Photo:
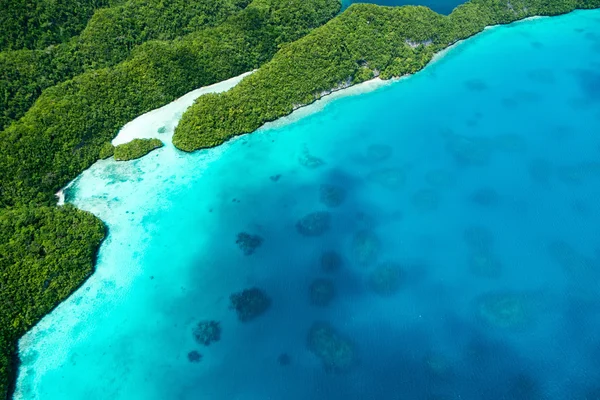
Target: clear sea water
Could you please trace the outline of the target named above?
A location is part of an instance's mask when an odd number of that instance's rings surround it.
[[[244,399],[507,399],[600,400],[600,11],[581,11],[566,16],[535,20],[489,30],[459,45],[422,72],[369,93],[335,99],[304,118],[267,127],[211,150],[184,155],[169,145],[140,160],[124,163],[103,160],[81,175],[67,192],[69,201],[102,217],[111,232],[100,250],[96,274],[78,291],[20,341],[21,368],[15,398],[52,400],[65,399]],[[263,289],[272,300],[271,308],[253,320],[241,323],[229,306],[229,295],[251,287]],[[331,370],[308,344],[308,332],[315,321],[327,322],[338,335],[320,342],[322,351],[344,350],[341,355],[352,353],[353,362],[344,371]],[[179,105],[138,127],[168,138],[183,108]],[[218,320],[222,330],[220,340],[207,346],[197,343],[192,332],[199,321]],[[310,286],[318,278],[334,286],[335,296],[327,306],[311,305]],[[329,225],[304,227],[314,236],[301,235],[296,223],[312,212],[328,212]],[[247,256],[235,242],[240,231],[262,237],[262,244]],[[322,268],[322,253],[333,251],[342,256],[339,268]],[[196,363],[187,356],[194,350],[202,356]]]

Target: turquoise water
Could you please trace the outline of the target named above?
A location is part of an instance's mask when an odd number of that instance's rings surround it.
[[[168,146],[132,163],[99,162],[76,180],[66,196],[80,208],[93,211],[108,223],[110,235],[101,248],[96,275],[20,341],[21,368],[15,397],[27,399],[523,399],[600,399],[600,98],[600,11],[588,11],[492,29],[454,48],[446,56],[417,75],[359,96],[344,97],[324,105],[324,109],[298,120],[268,127],[214,149],[186,155]],[[270,308],[254,319],[241,323],[229,302],[229,295],[254,286],[263,290],[271,300]],[[220,321],[221,339],[206,346],[194,340],[195,325],[204,320]],[[181,111],[175,109],[144,127],[170,135]],[[259,236],[254,247],[235,242],[241,232]],[[309,339],[310,328],[318,320],[327,326]]]
[[[342,8],[344,9],[355,3],[370,3],[385,6],[393,6],[416,5],[429,7],[434,11],[445,15],[450,14],[455,7],[463,3],[462,1],[458,0],[361,0],[357,1],[351,0],[342,0]]]

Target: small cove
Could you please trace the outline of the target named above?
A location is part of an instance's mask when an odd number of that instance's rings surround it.
[[[588,11],[491,29],[450,51],[444,58],[413,77],[366,94],[334,100],[321,111],[284,125],[275,124],[211,150],[184,155],[169,145],[140,160],[124,163],[101,161],[80,176],[67,192],[67,201],[104,219],[111,233],[100,251],[97,272],[78,292],[49,315],[20,341],[22,364],[16,398],[159,399],[372,398],[552,399],[581,398],[599,389],[598,292],[600,237],[596,228],[600,219],[600,170],[599,11]],[[357,363],[347,373],[325,373],[319,359],[306,348],[307,333],[313,321],[327,321],[354,344]],[[272,299],[271,309],[252,322],[240,323],[229,308],[229,294],[254,285],[264,289]],[[387,261],[402,270],[397,291],[384,297],[373,290],[374,272]],[[193,340],[192,328],[202,319],[219,319],[223,330],[221,340],[205,348]],[[308,237],[298,233],[296,222],[312,212],[329,212],[331,226],[321,236]],[[309,304],[309,287],[316,278],[332,281],[337,295],[326,308]],[[378,242],[372,265],[360,265],[359,232],[369,232]],[[170,136],[181,109],[139,128]],[[235,244],[240,231],[261,236],[263,243],[249,256]],[[336,251],[344,261],[336,272],[324,271],[320,262],[323,252]],[[339,188],[343,200],[327,198],[327,187]],[[200,363],[191,363],[186,355],[194,349],[202,354]],[[281,354],[289,355],[289,366],[277,362]]]

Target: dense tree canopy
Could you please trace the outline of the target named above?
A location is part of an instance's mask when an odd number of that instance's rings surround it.
[[[135,139],[127,143],[119,145],[114,148],[114,156],[115,160],[120,161],[126,161],[140,158],[147,154],[156,149],[165,146],[159,139]]]
[[[424,7],[386,7],[364,4],[353,4],[345,12],[301,39],[281,49],[272,60],[228,92],[203,96],[185,113],[175,132],[173,142],[180,149],[188,151],[219,145],[233,136],[251,132],[267,122],[288,114],[298,107],[312,102],[334,89],[363,81],[377,75],[384,79],[416,72],[425,66],[436,52],[483,30],[486,26],[509,23],[532,15],[553,15],[565,13],[577,8],[600,7],[600,0],[479,0],[472,0],[456,8],[447,18]]]
[[[41,49],[53,44],[64,42],[81,31],[96,9],[110,5],[110,0],[38,0],[34,2],[22,0],[0,0],[0,36],[0,51],[7,50],[30,49]]]
[[[247,6],[250,0],[173,0],[166,2],[159,0],[129,0],[121,5],[97,10],[79,35],[66,42],[40,50],[25,50],[0,52],[0,131],[21,117],[39,96],[44,89],[71,78],[86,71],[115,65],[125,60],[136,46],[153,39],[171,40],[189,33],[218,25]]]

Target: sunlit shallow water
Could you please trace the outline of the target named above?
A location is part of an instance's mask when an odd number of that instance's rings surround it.
[[[366,94],[334,100],[320,112],[282,126],[271,126],[211,150],[184,155],[169,145],[140,160],[124,163],[102,160],[80,176],[67,192],[67,200],[103,218],[111,232],[100,251],[96,274],[79,290],[20,341],[22,363],[17,388],[18,399],[593,399],[600,397],[600,137],[600,11],[586,11],[489,30],[450,51],[444,58],[413,77]],[[270,309],[253,320],[241,323],[229,305],[229,294],[253,287],[263,289],[271,299]],[[138,127],[168,139],[182,110],[180,105]],[[193,330],[201,320],[220,321],[221,339],[205,347],[194,339]],[[309,332],[315,321],[325,321],[339,335],[309,347]],[[236,241],[240,232],[261,236],[262,243],[247,256]],[[310,286],[316,279],[336,293],[327,306],[327,295],[310,297]],[[323,366],[324,355],[339,351],[343,372]],[[321,262],[323,253],[338,252],[343,262],[337,267]],[[298,221],[313,212],[321,212],[311,225],[298,228]]]

